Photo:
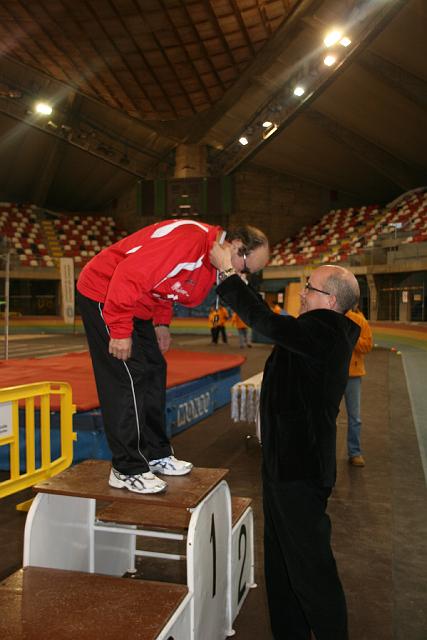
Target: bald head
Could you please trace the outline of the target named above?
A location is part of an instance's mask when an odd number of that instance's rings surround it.
[[[354,306],[358,302],[360,294],[358,283],[353,273],[342,267],[334,265],[324,265],[313,271],[309,279],[308,285],[301,293],[301,313],[315,309],[324,308],[333,310],[340,313],[345,313]]]
[[[353,273],[343,267],[332,265],[326,265],[318,269],[323,269],[326,278],[325,283],[328,291],[336,297],[336,306],[335,310],[341,313],[345,313],[352,308],[358,303],[360,295],[359,285],[356,278]]]

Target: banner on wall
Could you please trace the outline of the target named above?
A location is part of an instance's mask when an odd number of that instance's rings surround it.
[[[61,291],[62,297],[62,313],[65,324],[73,324],[75,317],[75,291],[74,268],[74,262],[73,258],[60,258]]]

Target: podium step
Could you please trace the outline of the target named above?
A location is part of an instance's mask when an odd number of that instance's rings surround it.
[[[36,492],[100,500],[106,502],[122,502],[140,504],[160,505],[164,507],[172,507],[195,508],[227,475],[229,469],[201,468],[196,467],[186,476],[165,476],[168,486],[164,493],[152,494],[137,494],[124,489],[116,489],[109,486],[108,482],[111,466],[111,462],[100,460],[87,460],[69,468],[60,474],[34,486]]]
[[[233,528],[244,513],[250,506],[252,502],[252,499],[244,497],[233,497],[233,495],[231,499],[232,511],[232,526]]]
[[[134,504],[114,502],[97,512],[97,519],[101,521],[138,526],[152,530],[182,532],[187,530],[190,522],[191,514],[187,509],[170,507],[166,509],[161,509],[157,506],[141,504]],[[232,528],[236,524],[245,511],[251,505],[252,500],[248,498],[231,496],[232,514]]]
[[[232,623],[247,594],[249,588],[253,585],[253,516],[249,498],[231,498],[229,488],[225,480],[228,469],[194,468],[189,475],[167,477],[168,487],[164,494],[142,495],[108,486],[110,462],[95,460],[89,460],[68,469],[62,473],[36,486],[37,495],[27,518],[24,543],[24,566],[39,567],[99,574],[112,578],[135,572],[135,561],[138,556],[174,561],[183,559],[181,547],[165,547],[167,541],[185,541],[186,572],[188,592],[191,603],[191,632],[183,640],[222,640],[233,632]],[[173,632],[164,640],[181,640],[181,636]],[[154,538],[147,545],[142,543],[137,546],[137,539]],[[160,541],[160,549],[149,545]]]
[[[182,508],[170,507],[162,509],[158,506],[139,504],[120,503],[115,502],[97,512],[97,519],[101,521],[138,526],[149,529],[163,531],[186,532],[190,523],[191,513],[186,509]]]
[[[169,637],[170,627],[172,623],[176,640],[188,640],[190,636],[190,625],[189,606],[184,602],[188,592],[187,586],[167,583],[137,581],[72,571],[34,567],[27,567],[18,571],[0,584],[0,637],[21,640],[32,638],[74,640],[78,638],[112,640],[119,638],[137,638],[141,640],[156,640]],[[175,616],[182,629],[171,620]]]

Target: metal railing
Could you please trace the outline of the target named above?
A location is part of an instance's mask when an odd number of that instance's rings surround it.
[[[71,465],[73,458],[73,442],[77,437],[72,428],[72,417],[76,409],[72,402],[72,388],[67,382],[39,382],[0,389],[0,446],[9,445],[10,478],[0,483],[0,498],[7,496],[32,486],[57,474]],[[51,445],[51,396],[59,396],[60,442],[59,456],[52,460]],[[20,411],[22,428],[25,432],[25,466],[21,455],[20,428]],[[36,411],[39,411],[39,434],[36,433]],[[36,458],[39,448],[39,464]],[[21,467],[26,469],[21,473]]]

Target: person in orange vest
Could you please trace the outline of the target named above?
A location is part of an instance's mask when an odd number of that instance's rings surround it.
[[[368,353],[372,350],[373,344],[372,332],[368,322],[360,309],[357,305],[354,309],[347,312],[347,317],[360,326],[361,330],[360,335],[353,351],[349,369],[349,377],[345,391],[344,396],[347,413],[348,424],[347,439],[348,459],[351,466],[362,467],[366,465],[362,454],[360,441],[361,431],[360,398],[361,400],[361,384],[362,378],[366,373],[364,362],[364,355]]]
[[[252,347],[252,346],[248,338],[248,327],[239,316],[235,313],[232,314],[231,321],[232,325],[237,329],[239,338],[239,344],[240,348],[248,347]]]
[[[208,318],[211,330],[212,341],[213,345],[218,343],[219,334],[221,334],[223,343],[227,343],[227,337],[225,329],[225,324],[229,316],[227,309],[221,305],[217,309],[212,305]]]

